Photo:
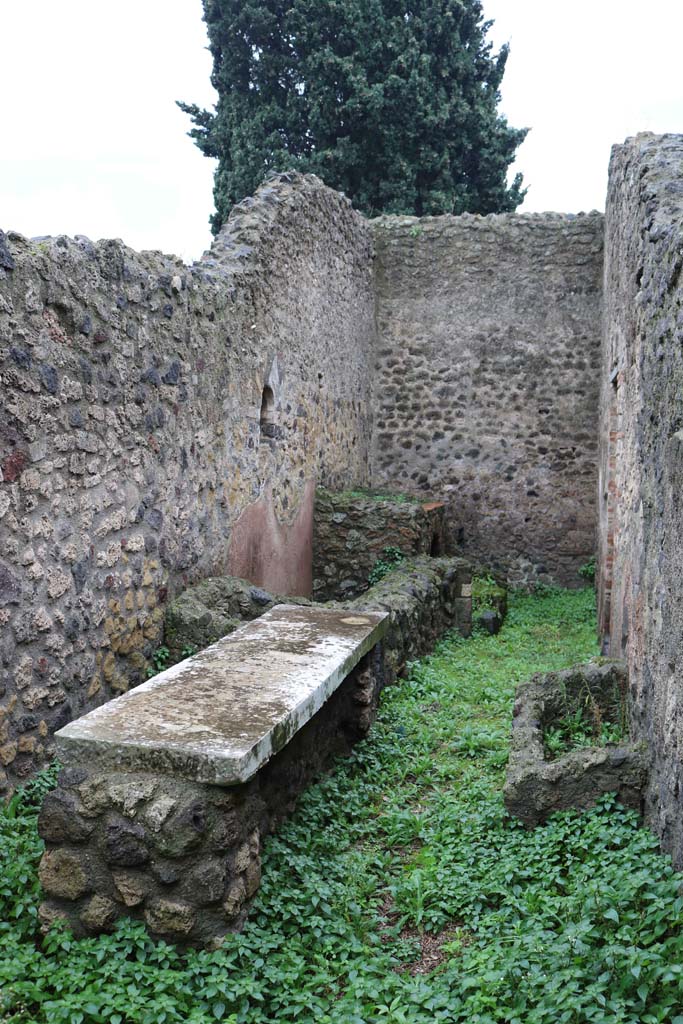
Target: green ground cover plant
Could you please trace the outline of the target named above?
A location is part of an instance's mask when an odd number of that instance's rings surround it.
[[[151,657],[151,661],[146,674],[148,679],[164,671],[178,662],[172,657],[170,649],[165,645],[161,645],[154,650]],[[187,644],[182,647],[180,658],[181,661],[192,656],[197,653],[198,649],[194,644]]]
[[[504,628],[497,636],[447,637],[431,656],[413,665],[409,679],[384,693],[380,716],[367,741],[302,797],[297,814],[266,845],[263,884],[246,928],[215,952],[180,952],[165,943],[153,943],[138,924],[124,923],[112,935],[78,941],[59,931],[42,940],[38,935],[36,866],[42,848],[34,826],[40,792],[51,780],[41,778],[0,817],[0,1019],[7,1024],[213,1024],[218,1020],[234,1024],[429,1024],[446,1021],[473,1024],[683,1024],[683,881],[633,814],[607,798],[593,811],[557,814],[547,825],[529,832],[505,814],[501,796],[514,685],[537,671],[557,670],[595,655],[592,592],[553,592],[537,596],[514,595]]]
[[[500,602],[504,600],[506,592],[504,587],[497,583],[496,579],[490,575],[474,576],[472,580],[472,615],[473,621],[485,611],[498,611]]]
[[[610,744],[617,744],[629,738],[628,732],[618,723],[603,721],[597,726],[586,716],[583,708],[578,708],[574,713],[561,719],[552,727],[546,730],[543,738],[546,749],[551,759],[573,750],[595,746],[604,746]]]

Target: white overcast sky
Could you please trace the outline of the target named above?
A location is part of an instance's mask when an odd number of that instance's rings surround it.
[[[32,236],[61,233],[120,238],[135,248],[157,249],[193,260],[210,244],[208,218],[212,208],[212,162],[203,157],[186,134],[189,119],[174,105],[177,98],[211,107],[214,97],[209,81],[211,67],[200,0],[30,0],[0,0],[0,48],[3,86],[0,101],[0,227]],[[683,132],[683,4],[678,0],[572,0],[483,0],[486,17],[496,20],[490,38],[512,44],[501,108],[513,126],[533,129],[519,152],[517,164],[530,188],[523,210],[577,211],[603,208],[610,146],[641,130]]]

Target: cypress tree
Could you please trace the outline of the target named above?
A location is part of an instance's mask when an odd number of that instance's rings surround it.
[[[218,159],[214,192],[216,211],[211,223],[217,232],[235,202],[253,192],[269,171],[293,168],[318,174],[329,186],[347,193],[356,207],[371,216],[386,213],[426,215],[464,212],[489,213],[515,210],[525,195],[520,174],[508,188],[507,171],[527,130],[511,128],[497,110],[508,51],[506,46],[495,54],[486,38],[491,22],[485,21],[480,0],[203,0],[213,62],[212,82],[219,95],[215,113],[181,103],[196,125],[190,133],[205,154]]]

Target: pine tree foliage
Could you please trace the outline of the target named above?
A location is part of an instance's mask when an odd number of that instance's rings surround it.
[[[470,212],[485,213],[515,210],[524,196],[520,174],[508,188],[507,171],[526,132],[509,126],[497,110],[508,51],[505,46],[496,54],[486,36],[491,23],[484,20],[481,2],[473,0],[203,0],[213,62],[212,82],[219,95],[215,113],[181,103],[196,125],[190,133],[205,154],[218,159],[214,190],[216,213],[211,221],[217,232],[235,202],[252,193],[268,172],[294,168],[318,174],[329,185],[348,194],[356,207],[369,215],[392,213],[421,215]]]

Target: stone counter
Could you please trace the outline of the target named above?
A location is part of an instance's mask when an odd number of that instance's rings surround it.
[[[63,767],[57,788],[46,797],[39,819],[39,831],[47,846],[39,870],[46,898],[40,910],[44,926],[63,918],[78,936],[109,930],[121,915],[143,920],[153,935],[184,944],[215,946],[227,931],[240,927],[260,880],[260,850],[263,837],[293,810],[299,792],[337,755],[345,752],[368,731],[385,678],[381,641],[389,622],[385,614],[280,607],[155,679],[67,727],[58,737]]]

